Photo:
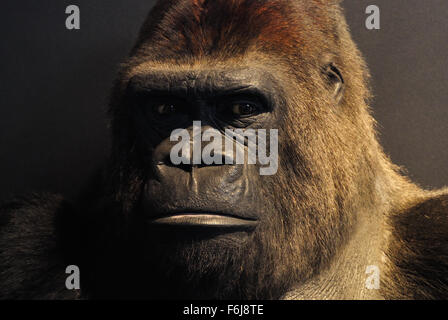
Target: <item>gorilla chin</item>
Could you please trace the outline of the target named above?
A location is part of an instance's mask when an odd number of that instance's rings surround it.
[[[147,281],[155,290],[151,292],[158,299],[182,299],[186,297],[193,299],[237,299],[256,298],[260,296],[271,298],[278,297],[289,284],[282,283],[284,276],[277,279],[273,278],[275,265],[268,253],[269,249],[264,245],[268,239],[263,234],[260,230],[258,221],[237,218],[230,216],[203,214],[182,214],[157,219],[150,221],[144,242],[147,246],[144,251],[147,258],[144,262],[148,272],[153,275]],[[266,277],[270,281],[264,282],[262,277]]]

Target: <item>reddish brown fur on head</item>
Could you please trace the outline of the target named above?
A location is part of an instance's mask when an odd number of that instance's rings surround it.
[[[315,48],[319,47],[324,48],[329,41],[335,41],[337,36],[335,28],[338,8],[334,1],[319,1],[263,0],[259,1],[249,0],[178,0],[174,1],[163,1],[158,4],[143,27],[136,49],[150,50],[152,54],[163,53],[159,58],[178,58],[188,56],[218,55],[222,57],[245,53],[250,49],[273,51],[283,55],[297,54],[299,48],[305,56]],[[318,34],[327,35],[323,41],[315,42],[321,38]]]

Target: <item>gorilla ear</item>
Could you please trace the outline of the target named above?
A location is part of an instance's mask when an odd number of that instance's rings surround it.
[[[339,103],[343,96],[344,90],[344,79],[339,69],[334,62],[328,62],[324,64],[322,71],[329,88],[330,92],[333,96],[336,102]]]

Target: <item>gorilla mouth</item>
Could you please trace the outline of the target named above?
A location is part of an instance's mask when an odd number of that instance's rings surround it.
[[[258,221],[234,216],[215,213],[179,213],[177,214],[160,217],[150,221],[152,225],[183,227],[203,227],[223,229],[241,229],[253,229],[258,225]]]

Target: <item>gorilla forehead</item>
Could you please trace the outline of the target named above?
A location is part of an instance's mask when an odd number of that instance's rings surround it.
[[[185,68],[177,71],[169,70],[151,69],[138,72],[129,80],[129,88],[134,91],[146,91],[150,93],[156,93],[161,92],[186,96],[200,94],[206,95],[211,94],[219,95],[220,94],[244,92],[256,94],[263,98],[269,104],[275,103],[278,98],[281,94],[281,87],[278,80],[269,72],[260,68],[246,67],[242,68],[214,69],[197,69]]]

